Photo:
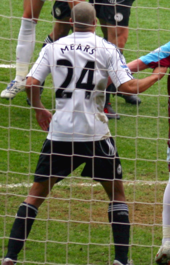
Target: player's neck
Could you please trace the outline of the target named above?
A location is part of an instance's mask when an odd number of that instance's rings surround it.
[[[76,28],[75,27],[74,32],[89,32],[94,33],[95,32],[95,28],[93,27],[89,27],[87,28]]]

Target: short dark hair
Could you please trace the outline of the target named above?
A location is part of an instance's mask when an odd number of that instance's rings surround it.
[[[85,28],[90,26],[88,25],[93,25],[96,17],[96,12],[92,4],[86,2],[82,2],[73,7],[73,9],[71,11],[71,16],[72,20],[74,23],[75,27],[80,28]]]

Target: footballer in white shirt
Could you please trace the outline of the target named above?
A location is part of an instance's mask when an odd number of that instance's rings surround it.
[[[117,89],[122,84],[132,79],[131,73],[126,65],[124,58],[116,46],[97,36],[91,32],[76,32],[51,44],[50,44],[43,48],[38,59],[31,70],[28,76],[32,77],[42,83],[49,73],[52,74],[56,98],[56,112],[54,115],[50,124],[48,139],[56,141],[77,141],[81,142],[88,141],[97,141],[111,136],[110,133],[107,122],[108,122],[106,115],[103,113],[103,109],[105,101],[105,91],[109,74]]]
[[[165,74],[166,70],[163,68],[161,74],[159,68],[155,69],[152,75],[144,79],[138,80],[133,78],[123,56],[114,45],[95,35],[96,19],[95,10],[92,5],[85,2],[76,5],[72,10],[70,22],[73,23],[73,27],[74,33],[57,41],[52,44],[48,44],[42,50],[38,59],[28,75],[26,91],[32,105],[36,113],[37,120],[42,129],[46,131],[49,129],[47,138],[44,142],[35,173],[34,182],[26,199],[19,207],[10,235],[7,253],[2,265],[12,265],[17,261],[17,257],[30,231],[39,207],[43,202],[55,183],[60,181],[68,175],[79,166],[84,163],[85,165],[82,171],[82,176],[89,177],[100,182],[107,194],[110,201],[108,211],[108,215],[113,231],[113,238],[115,245],[115,257],[113,263],[115,265],[124,265],[128,264],[128,250],[130,229],[128,207],[125,201],[125,197],[122,179],[122,172],[120,160],[112,137],[108,125],[108,121],[103,111],[105,100],[105,91],[109,76],[115,86],[119,91],[131,93],[143,92],[153,84]],[[56,102],[56,111],[53,116],[43,105],[40,98],[40,91],[39,87],[49,73],[51,73],[55,90]]]

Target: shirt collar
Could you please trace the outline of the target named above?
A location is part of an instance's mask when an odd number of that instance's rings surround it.
[[[74,37],[81,37],[81,38],[89,36],[94,36],[95,34],[96,33],[88,32],[75,32],[73,33],[69,36]]]

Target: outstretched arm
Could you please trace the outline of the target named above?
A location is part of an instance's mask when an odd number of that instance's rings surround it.
[[[26,85],[26,92],[31,104],[34,109],[36,113],[36,118],[38,123],[42,129],[42,130],[47,131],[49,127],[50,122],[52,118],[52,114],[46,109],[45,108],[41,101],[40,96],[40,81],[34,78],[30,77],[28,77]]]
[[[141,93],[148,89],[150,87],[157,81],[161,79],[162,79],[165,74],[167,70],[167,67],[158,67],[154,69],[152,74],[149,76],[145,78],[141,79],[133,79],[121,85],[120,86],[118,89],[120,92],[124,92],[132,94]]]
[[[141,59],[137,59],[133,61],[132,61],[127,64],[128,67],[132,73],[132,74],[137,72],[140,71],[144,70],[148,68],[148,65],[147,65],[140,60]],[[107,88],[112,82],[112,81],[110,77],[108,79]]]
[[[129,63],[127,65],[131,71],[133,73],[144,70],[148,68],[148,66],[139,59],[135,59],[137,60],[132,61]]]

